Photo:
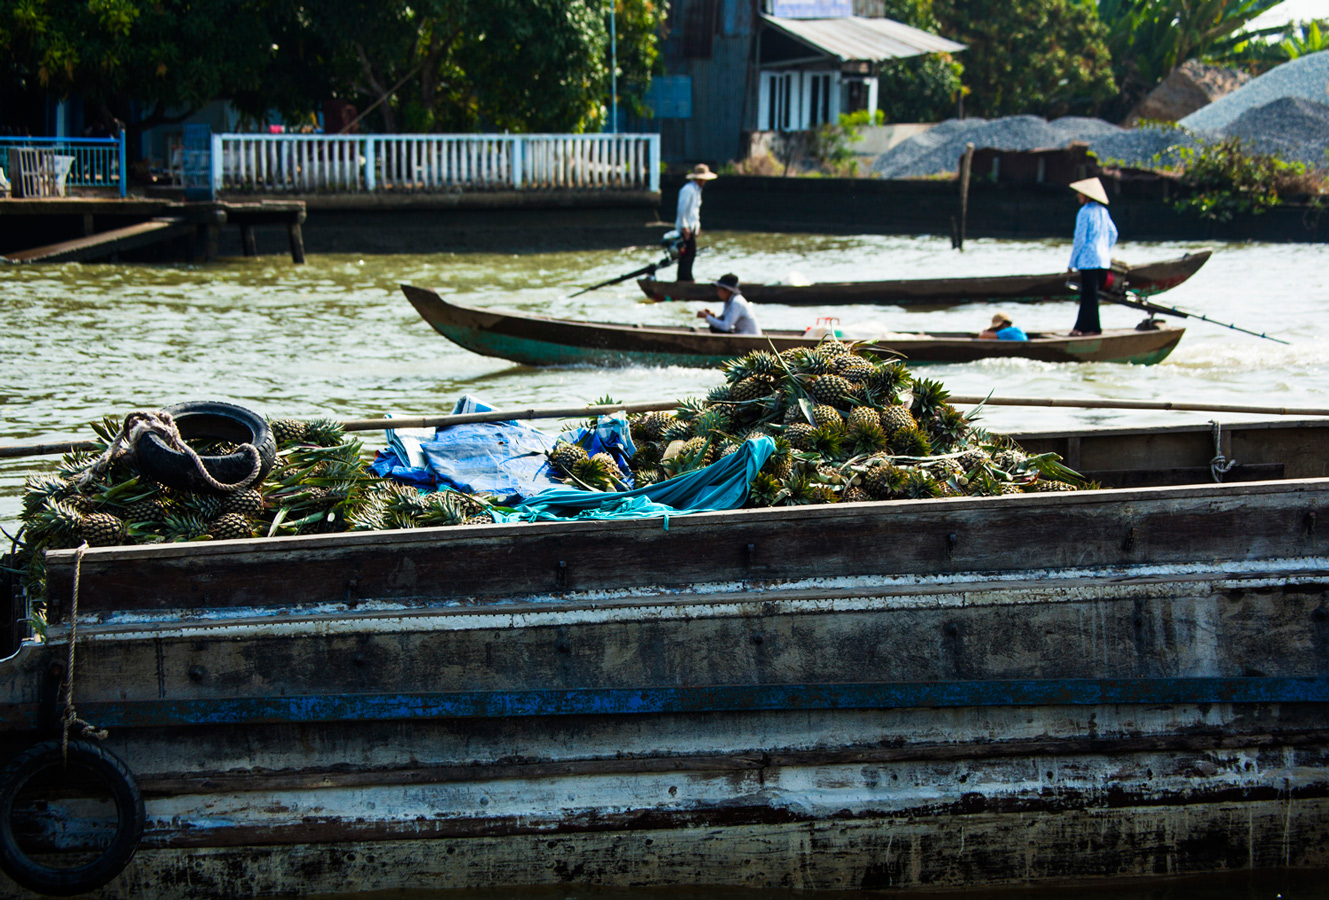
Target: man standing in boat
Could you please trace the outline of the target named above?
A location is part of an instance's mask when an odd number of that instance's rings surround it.
[[[722,314],[718,317],[709,309],[703,309],[697,313],[697,318],[705,318],[712,332],[721,333],[751,335],[760,335],[761,331],[752,312],[749,302],[740,293],[739,280],[735,274],[725,274],[714,284],[718,298],[724,302]]]
[[[696,239],[700,229],[700,209],[702,201],[702,188],[704,183],[717,177],[705,163],[698,163],[686,177],[686,182],[679,192],[675,225],[683,241],[678,261],[677,282],[690,282],[694,281],[692,269],[697,250]]]
[[[1100,180],[1095,177],[1071,183],[1070,188],[1076,192],[1081,207],[1077,215],[1072,252],[1068,271],[1078,271],[1080,279],[1080,307],[1072,336],[1101,334],[1097,292],[1104,286],[1105,278],[1111,267],[1111,249],[1117,240],[1118,232],[1107,210],[1108,197]]]

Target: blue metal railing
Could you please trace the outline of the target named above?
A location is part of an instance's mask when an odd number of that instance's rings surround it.
[[[69,167],[63,183],[67,187],[117,188],[121,198],[127,195],[127,169],[124,137],[122,133],[119,137],[100,138],[46,137],[0,137],[0,169],[4,169],[6,177],[11,183],[16,182],[18,173],[9,171],[9,149],[14,147],[53,150],[61,169],[66,161]]]

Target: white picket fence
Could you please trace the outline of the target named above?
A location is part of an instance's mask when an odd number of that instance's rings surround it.
[[[534,135],[375,135],[361,136],[217,134],[212,136],[212,182],[215,191],[319,193],[408,193],[559,189],[659,191],[660,138],[654,134]]]

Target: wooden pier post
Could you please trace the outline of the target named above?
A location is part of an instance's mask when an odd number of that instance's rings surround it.
[[[289,245],[293,263],[298,264],[305,264],[305,254],[302,235],[301,222],[299,218],[287,224]]]
[[[248,222],[241,223],[241,231],[243,254],[246,257],[255,257],[258,255],[254,225]]]

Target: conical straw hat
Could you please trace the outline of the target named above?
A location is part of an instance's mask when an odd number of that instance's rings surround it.
[[[1069,187],[1091,199],[1105,205],[1109,205],[1109,200],[1101,181],[1096,177],[1070,183]]]

